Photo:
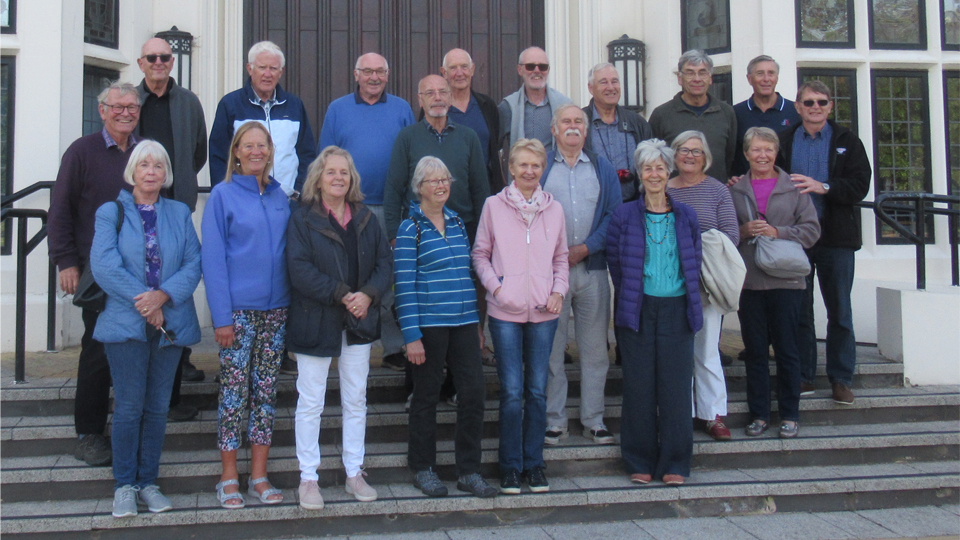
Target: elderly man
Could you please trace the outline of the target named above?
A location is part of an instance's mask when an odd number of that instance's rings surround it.
[[[192,211],[196,206],[198,182],[197,175],[207,161],[207,135],[204,114],[199,99],[190,91],[179,86],[170,75],[175,61],[169,42],[159,38],[151,38],[143,44],[137,63],[145,77],[138,87],[141,105],[140,120],[138,127],[140,137],[158,141],[166,150],[172,163],[173,187],[164,190],[163,195],[187,204]],[[191,419],[198,414],[198,408],[180,403],[180,387],[182,381],[202,381],[206,375],[190,363],[191,348],[185,346],[177,369],[172,394],[168,419],[172,421],[183,421]]]
[[[851,296],[855,270],[855,251],[861,248],[860,214],[855,204],[863,200],[869,191],[872,172],[864,145],[854,133],[828,119],[833,107],[829,88],[820,81],[810,81],[799,86],[795,106],[803,123],[782,135],[778,163],[789,172],[797,188],[811,196],[820,221],[821,237],[807,253],[813,270],[807,277],[807,285],[801,310],[800,333],[801,395],[813,394],[818,353],[817,349],[813,307],[814,300],[813,285],[814,273],[818,275],[821,294],[827,311],[826,370],[832,389],[833,400],[838,404],[851,405],[855,399],[851,388],[856,362],[856,344],[853,324]]]
[[[425,113],[424,119],[401,130],[393,147],[388,180],[384,196],[384,212],[389,240],[394,243],[401,220],[407,216],[410,201],[417,197],[410,188],[410,182],[417,164],[422,157],[430,155],[442,160],[455,180],[450,186],[450,196],[446,206],[457,213],[464,222],[471,245],[475,237],[477,225],[486,197],[490,194],[486,168],[479,139],[473,130],[465,126],[450,122],[447,117],[451,92],[448,82],[439,75],[427,75],[418,84],[418,101]]]
[[[780,135],[796,127],[801,122],[793,101],[781,96],[776,90],[779,76],[780,66],[771,56],[761,55],[749,61],[747,69],[747,81],[754,90],[752,97],[733,106],[737,121],[737,132],[736,149],[734,153],[734,164],[730,174],[737,176],[744,174],[749,170],[749,165],[743,153],[743,139],[747,130],[752,127],[768,127]]]
[[[383,212],[384,192],[390,165],[390,155],[397,136],[403,128],[416,122],[410,105],[403,99],[385,91],[389,78],[389,67],[386,59],[377,53],[367,53],[357,59],[353,73],[357,86],[355,91],[332,102],[327,110],[321,130],[317,154],[328,146],[335,145],[348,151],[352,155],[361,179],[361,188],[365,196],[364,202],[377,217],[385,235],[387,231]],[[406,360],[402,351],[403,339],[391,310],[394,299],[392,291],[381,301],[381,341],[383,348],[382,366],[397,370],[405,370]]]
[[[705,133],[713,157],[713,163],[706,173],[722,182],[726,181],[733,164],[737,133],[736,116],[731,106],[707,93],[712,81],[713,61],[701,50],[692,50],[683,53],[678,62],[677,80],[682,89],[673,99],[657,107],[650,116],[650,124],[656,137],[671,143],[676,136],[687,130],[696,130]]]
[[[249,77],[244,87],[225,95],[219,102],[210,136],[209,151],[211,186],[224,180],[230,155],[230,147],[235,129],[246,122],[258,121],[264,124],[270,132],[275,147],[274,164],[271,174],[288,195],[295,195],[304,180],[309,165],[316,156],[315,142],[304,105],[298,97],[283,90],[278,83],[285,67],[285,56],[277,45],[266,40],[255,44],[249,49],[246,67]]]
[[[620,106],[621,88],[619,73],[612,63],[600,63],[593,67],[588,74],[588,89],[592,96],[588,105],[584,108],[589,126],[585,147],[595,153],[608,159],[617,170],[624,202],[635,199],[639,193],[639,181],[632,158],[634,150],[639,142],[653,138],[653,132],[648,122],[638,114]]]
[[[104,126],[101,131],[79,138],[70,145],[64,154],[52,193],[47,227],[49,255],[59,269],[60,288],[67,294],[75,293],[81,272],[87,265],[94,234],[95,214],[99,206],[116,199],[121,189],[132,189],[123,179],[124,170],[137,140],[136,133],[140,110],[137,88],[131,84],[114,82],[100,94],[98,110]],[[92,337],[99,313],[85,308],[81,313],[84,326],[77,376],[74,417],[78,441],[74,456],[92,466],[108,465],[112,458],[111,446],[104,436],[109,407],[110,373],[103,345]]]
[[[508,150],[519,138],[534,138],[540,140],[548,150],[554,149],[553,139],[550,126],[554,111],[560,106],[572,101],[567,97],[547,85],[547,77],[550,69],[549,60],[544,50],[538,47],[529,47],[519,54],[517,70],[523,81],[522,87],[517,91],[505,97],[498,106],[499,114],[501,147],[505,150],[502,163],[508,163]]]
[[[542,187],[562,206],[566,222],[570,270],[569,291],[564,300],[550,358],[547,391],[547,427],[545,444],[555,445],[568,433],[566,406],[568,383],[564,367],[564,352],[571,309],[574,317],[575,335],[581,366],[580,420],[586,434],[599,444],[613,444],[614,438],[603,422],[605,381],[609,366],[607,343],[610,313],[610,293],[605,252],[606,229],[613,212],[621,203],[622,196],[616,170],[607,159],[584,147],[588,128],[586,114],[577,106],[568,102],[555,110],[551,124],[557,150],[548,153],[546,167],[541,178]]]

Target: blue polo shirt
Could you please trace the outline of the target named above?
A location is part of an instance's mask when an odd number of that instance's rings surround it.
[[[779,135],[803,122],[797,112],[793,101],[784,98],[777,92],[778,99],[776,104],[766,111],[762,111],[755,103],[752,96],[746,100],[733,106],[737,121],[737,143],[731,175],[741,175],[749,171],[749,165],[743,153],[743,139],[747,130],[752,127],[766,127],[771,129]]]
[[[490,132],[475,96],[472,93],[466,111],[461,111],[454,106],[451,106],[448,111],[448,118],[454,122],[470,128],[476,133],[480,141],[483,158],[483,163],[489,163],[489,148]]]

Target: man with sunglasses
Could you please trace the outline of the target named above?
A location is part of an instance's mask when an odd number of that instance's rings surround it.
[[[827,314],[826,353],[826,370],[831,386],[833,399],[837,404],[852,405],[854,397],[851,387],[856,361],[856,343],[853,325],[851,294],[855,270],[855,251],[861,247],[861,223],[859,211],[855,204],[863,200],[869,190],[872,172],[864,145],[854,133],[829,119],[833,106],[830,90],[824,83],[815,80],[804,83],[799,87],[795,106],[803,123],[782,135],[777,165],[790,173],[796,188],[811,195],[821,225],[821,236],[815,245],[807,251],[813,271],[808,275],[800,322],[800,341],[801,395],[813,395],[818,354],[813,309],[814,300],[813,281],[816,272]]]
[[[189,90],[178,85],[176,80],[170,76],[175,61],[169,42],[159,38],[151,38],[143,44],[137,63],[145,77],[138,87],[141,106],[140,120],[138,127],[140,137],[157,141],[162,145],[169,155],[173,170],[174,185],[160,192],[162,196],[184,202],[193,212],[196,206],[198,183],[197,175],[207,161],[207,134],[203,110],[198,97]],[[198,409],[180,402],[180,387],[182,381],[202,381],[206,375],[190,362],[191,348],[184,347],[175,378],[168,417],[169,421],[184,421],[194,418],[198,413]]]

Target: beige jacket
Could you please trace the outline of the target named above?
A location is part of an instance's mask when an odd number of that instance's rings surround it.
[[[724,314],[739,310],[739,299],[746,273],[746,268],[737,248],[727,235],[716,229],[711,229],[701,233],[702,245],[702,261],[700,279],[702,291],[701,295],[704,305],[711,304]]]

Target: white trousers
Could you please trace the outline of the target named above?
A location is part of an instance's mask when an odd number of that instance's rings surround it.
[[[342,351],[338,361],[342,414],[342,459],[348,478],[359,474],[364,458],[365,448],[364,444],[366,421],[366,391],[371,345],[347,345],[346,331],[342,335]],[[321,457],[319,440],[328,374],[332,358],[297,354],[298,369],[297,388],[299,394],[295,419],[296,450],[302,481],[318,480],[317,470],[321,462]]]
[[[714,305],[708,304],[703,307],[703,328],[695,334],[694,343],[694,372],[693,387],[694,413],[695,417],[705,420],[714,420],[716,416],[727,416],[727,394],[723,369],[718,348],[722,323],[722,314]]]

